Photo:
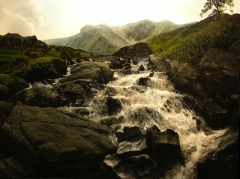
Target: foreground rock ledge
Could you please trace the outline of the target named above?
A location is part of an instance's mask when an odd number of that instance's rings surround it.
[[[45,176],[58,176],[57,173],[61,173],[65,171],[69,171],[85,168],[100,163],[104,158],[108,154],[114,153],[117,148],[113,145],[108,137],[108,127],[82,119],[73,118],[61,113],[53,108],[44,108],[32,107],[24,105],[17,105],[12,110],[6,122],[2,126],[1,143],[1,147],[3,151],[13,156],[24,163],[31,165],[38,170],[39,174],[45,172]]]

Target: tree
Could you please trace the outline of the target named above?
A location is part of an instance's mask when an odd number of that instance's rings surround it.
[[[233,13],[233,10],[231,8],[235,6],[234,5],[233,0],[206,0],[208,1],[204,4],[204,8],[201,11],[200,17],[201,15],[201,17],[207,12],[213,8],[215,8],[211,11],[213,12],[208,16],[216,15],[214,14],[220,14],[224,13],[225,9],[226,11],[226,6],[229,6],[230,7],[230,12]]]

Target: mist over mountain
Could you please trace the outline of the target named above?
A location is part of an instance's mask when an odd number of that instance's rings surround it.
[[[167,32],[179,28],[185,25],[178,25],[172,22],[167,20],[159,22],[155,22],[148,20],[143,20],[133,23],[127,24],[123,26],[109,26],[104,24],[96,25],[87,25],[82,28],[79,33],[69,37],[49,40],[45,40],[43,41],[50,45],[55,45],[66,46],[78,49],[82,49],[92,53],[95,55],[106,55],[111,54],[116,51],[120,48],[125,46],[134,44],[142,40],[154,35],[161,33]]]

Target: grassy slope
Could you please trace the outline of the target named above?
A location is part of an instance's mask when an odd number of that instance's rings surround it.
[[[203,20],[195,24],[177,29],[176,30],[153,36],[147,39],[146,41],[153,52],[162,58],[190,62],[194,65],[198,64],[200,60],[209,48],[218,48],[227,51],[236,55],[240,56],[240,15],[238,14],[231,15],[227,14],[223,14],[219,19],[217,16],[210,17]]]

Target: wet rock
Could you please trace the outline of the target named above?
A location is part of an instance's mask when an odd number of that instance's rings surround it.
[[[85,62],[83,63],[82,63],[71,71],[71,75],[65,77],[60,81],[61,83],[75,80],[80,79],[90,79],[98,81],[98,83],[103,84],[107,84],[113,77],[113,71],[106,67],[106,64],[99,65],[95,63],[91,62]]]
[[[129,58],[123,65],[124,68],[122,69],[129,70],[131,69],[131,60]]]
[[[97,90],[100,90],[100,85],[97,81],[90,79],[80,79],[76,80],[63,83],[60,83],[58,86],[58,90],[64,98],[68,98],[74,107],[75,106],[87,106],[92,98],[96,95]]]
[[[121,142],[118,144],[117,155],[121,158],[126,158],[132,156],[141,154],[146,152],[147,148],[147,141],[144,137],[143,139],[136,140],[132,142],[126,141]]]
[[[29,83],[25,80],[21,78],[17,77],[8,85],[8,86],[12,95],[13,95],[22,90],[29,87]]]
[[[120,176],[122,176],[127,173],[129,174],[127,175],[133,174],[132,178],[154,178],[153,170],[154,171],[153,163],[152,158],[145,154],[140,154],[142,155],[133,156],[126,159],[127,160],[120,161],[114,169]],[[122,177],[125,178],[127,177]]]
[[[138,85],[144,86],[148,86],[150,79],[151,78],[145,77],[141,77],[143,78],[139,78],[137,82]]]
[[[10,113],[12,109],[13,105],[10,103],[8,103],[4,101],[0,101],[0,125],[1,125],[5,122],[7,121],[8,116]]]
[[[58,107],[64,105],[66,105],[64,100],[63,100],[55,89],[43,88],[39,88],[34,86],[31,88],[29,88],[21,91],[16,94],[9,99],[9,101],[13,102],[16,101],[20,101],[24,104],[30,105],[30,106],[49,107]]]
[[[66,62],[60,59],[56,59],[55,61],[59,61],[58,62],[56,65],[54,62],[52,62],[48,64],[43,64],[39,63],[29,66],[27,66],[19,70],[17,74],[19,76],[22,78],[26,79],[26,80],[31,82],[44,80],[45,79],[51,79],[60,78],[62,75],[59,73],[58,73],[57,69],[61,72],[65,71],[64,72],[63,74],[65,74],[67,69]],[[56,66],[56,67],[53,66],[57,65]],[[52,60],[54,61],[54,59]],[[63,62],[63,66],[62,64]]]
[[[138,58],[134,57],[133,57],[132,61],[133,65],[137,65],[139,61]]]
[[[6,122],[2,125],[1,142],[1,146],[2,150],[16,157],[16,159],[27,165],[30,165],[39,172],[39,176],[44,177],[58,176],[63,173],[68,174],[68,176],[73,176],[77,173],[72,174],[72,171],[78,171],[101,163],[106,154],[110,154],[116,151],[116,147],[111,142],[108,136],[109,129],[105,126],[92,122],[75,118],[72,118],[60,112],[53,108],[44,108],[32,107],[24,105],[17,105],[12,110]]]
[[[144,136],[141,131],[139,127],[135,126],[133,127],[124,127],[123,132],[118,132],[116,133],[116,137],[117,137],[119,142],[125,141],[129,141],[131,142],[139,140],[144,138]]]
[[[10,95],[9,88],[6,86],[0,84],[0,100],[6,100]]]
[[[155,55],[153,55],[153,54],[149,56],[148,65],[150,69],[155,69],[155,65],[157,67],[158,71],[165,72],[169,72],[170,68],[171,70],[171,65],[166,61],[160,58]]]
[[[214,178],[220,179],[231,178],[238,178],[238,174],[239,168],[238,170],[239,156],[239,139],[237,139],[237,140],[227,147],[214,153],[209,154],[209,157],[203,162],[197,165],[197,170],[198,174],[197,178],[199,179]],[[229,144],[229,139],[225,142]]]
[[[122,116],[118,117],[114,116],[109,116],[111,117],[104,118],[100,120],[100,124],[102,124],[110,127],[110,126],[118,124],[120,124],[124,121],[124,117]]]
[[[150,55],[151,54],[152,54],[151,50],[148,46],[147,43],[141,42],[139,43],[138,43],[132,46],[127,46],[122,48],[118,51],[113,54],[115,56],[126,58],[141,57],[146,57]]]
[[[234,55],[216,48],[212,48],[208,50],[208,51],[204,56],[199,64],[202,69],[204,69],[209,72],[212,72],[220,70],[226,75],[234,77],[238,77],[239,63],[239,59],[236,58],[238,57]]]
[[[10,168],[12,169],[21,176],[24,177],[34,176],[32,175],[35,173],[35,169],[32,167],[22,163],[23,162],[18,161],[17,159],[13,157],[10,157],[5,160],[5,165],[6,165]]]
[[[6,161],[10,156],[4,153],[0,152],[0,178],[20,178],[24,176],[22,176],[13,169],[6,164]]]
[[[180,145],[179,137],[177,133],[170,129],[168,129],[164,132],[162,132],[155,126],[152,127],[147,129],[147,133],[148,147],[151,155],[156,165],[160,172],[165,171],[171,169],[174,165],[179,164],[184,164],[184,160]]]
[[[109,115],[113,115],[119,113],[122,109],[122,105],[120,101],[111,97],[107,97],[106,102],[107,112],[108,110]]]
[[[138,69],[138,71],[145,71],[145,69],[143,65],[141,65]]]

